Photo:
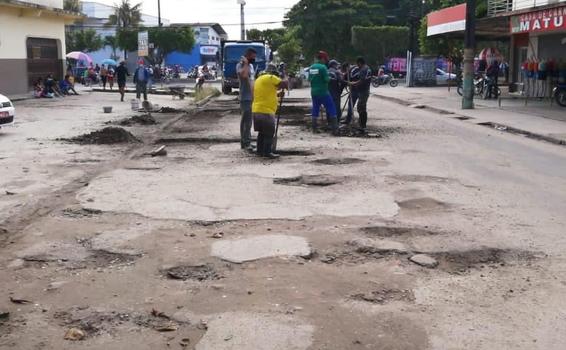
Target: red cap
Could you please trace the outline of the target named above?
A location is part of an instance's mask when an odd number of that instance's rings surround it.
[[[328,61],[329,59],[329,54],[325,51],[319,51],[317,55],[317,58],[321,60],[325,60]]]

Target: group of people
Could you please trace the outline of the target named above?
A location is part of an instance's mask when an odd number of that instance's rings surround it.
[[[327,52],[319,51],[315,58],[316,62],[309,68],[309,80],[311,84],[312,110],[312,127],[314,133],[319,133],[319,119],[322,106],[325,110],[328,123],[334,135],[338,135],[340,123],[345,124],[351,124],[354,118],[354,108],[357,104],[360,129],[365,132],[368,118],[367,106],[370,90],[372,73],[364,58],[360,57],[356,60],[356,65],[351,67],[347,64],[341,65],[337,60],[330,60]],[[284,69],[279,69],[274,65],[270,64],[264,72],[255,80],[256,73],[254,66],[256,51],[252,48],[248,48],[236,67],[239,81],[241,117],[240,130],[240,144],[242,149],[259,155],[263,157],[274,158],[278,157],[273,148],[274,139],[276,131],[276,121],[275,116],[278,105],[278,97],[283,98],[285,89],[290,88]],[[251,143],[251,131],[252,125],[258,133],[257,148],[253,147]],[[347,91],[347,103],[342,107],[343,92]],[[342,120],[342,112],[347,108],[346,118]]]
[[[36,98],[50,98],[63,97],[71,95],[79,95],[74,88],[74,78],[70,74],[65,75],[64,79],[60,80],[56,78],[51,74],[48,74],[46,79],[40,78],[34,83],[33,92],[33,96]]]
[[[362,132],[366,131],[368,118],[367,107],[367,102],[369,98],[372,75],[372,71],[363,57],[358,57],[354,66],[347,64],[341,64],[336,60],[330,60],[327,52],[321,50],[316,57],[316,62],[309,68],[309,80],[311,84],[312,108],[312,118],[313,132],[319,133],[318,121],[320,113],[320,107],[324,106],[328,122],[334,134],[338,134],[338,124],[350,125],[353,121],[354,109],[356,105],[359,116],[359,127]],[[342,107],[342,99],[345,90],[347,98],[346,103]],[[343,113],[347,109],[346,119],[342,120]]]

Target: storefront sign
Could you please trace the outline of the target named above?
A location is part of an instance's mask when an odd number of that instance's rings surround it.
[[[466,22],[466,4],[459,5],[432,12],[427,15],[427,36],[431,36],[445,33],[463,31],[465,30]]]
[[[149,55],[149,46],[148,33],[147,31],[145,32],[139,32],[138,35],[138,56],[141,57],[145,57]]]
[[[522,33],[529,33],[553,31],[562,29],[566,29],[566,6],[557,8],[538,11],[511,17],[511,33],[515,34]]]
[[[202,46],[201,45],[200,50],[201,55],[209,56],[213,56],[217,54],[218,50],[218,47],[216,46]]]

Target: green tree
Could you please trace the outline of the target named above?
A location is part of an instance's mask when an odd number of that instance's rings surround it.
[[[282,44],[280,44],[277,51],[280,62],[285,62],[287,66],[287,70],[290,72],[298,71],[299,67],[299,60],[303,50],[300,39],[298,39],[297,34],[300,30],[300,27],[296,27],[288,30],[285,34],[282,39]]]
[[[102,38],[100,37],[94,29],[88,29],[84,30],[66,31],[66,45],[67,51],[73,51],[92,52],[101,49],[104,45]]]
[[[115,60],[119,60],[118,59],[117,51],[119,47],[118,40],[116,36],[106,36],[104,40],[104,45],[106,46],[110,46],[112,50],[112,53],[111,58]]]
[[[176,28],[166,27],[153,27],[148,29],[150,42],[155,45],[155,50],[150,52],[150,60],[154,63],[160,64],[164,61],[165,56],[175,51],[186,52],[186,53],[191,52],[195,44],[195,36],[192,28],[188,27],[180,27]]]
[[[264,30],[252,29],[247,31],[247,36],[248,40],[253,40],[264,41],[268,43],[270,47],[273,51],[277,51],[279,47],[284,41],[284,37],[286,32],[286,28],[280,28],[276,29],[268,29]]]
[[[118,46],[123,50],[125,54],[128,52],[137,50],[138,42],[138,29],[126,29],[122,28],[117,31],[116,36]]]
[[[123,0],[120,4],[114,6],[114,13],[109,16],[107,24],[109,26],[115,26],[119,28],[123,28],[138,27],[142,20],[141,17],[141,7],[142,3],[132,5],[129,0]]]
[[[300,0],[286,15],[285,26],[290,27],[300,26],[302,30],[297,33],[298,38],[302,41],[305,54],[309,57],[313,57],[317,51],[322,50],[328,51],[331,56],[341,59],[355,58],[356,53],[351,44],[351,28],[353,24],[367,26],[383,24],[385,18],[382,8],[381,1],[349,0]]]
[[[366,61],[371,65],[379,64],[383,63],[386,57],[391,56],[404,55],[409,45],[409,28],[404,26],[380,26],[366,27],[356,26],[352,28],[352,44],[355,49],[366,58]]]
[[[64,10],[73,12],[77,12],[77,13],[81,12],[81,8],[80,1],[78,0],[64,0]]]

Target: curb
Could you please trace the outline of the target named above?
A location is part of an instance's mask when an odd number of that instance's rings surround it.
[[[498,131],[524,136],[531,139],[543,141],[561,146],[566,146],[566,140],[554,138],[550,136],[533,133],[529,131],[512,127],[507,125],[493,122],[482,122],[474,124],[476,125],[490,127]],[[476,118],[458,114],[452,111],[437,108],[425,105],[415,105],[405,100],[393,97],[381,95],[374,93],[371,94],[378,98],[398,104],[406,107],[410,107],[427,110],[439,114],[446,115],[450,115],[454,118],[464,121]]]

